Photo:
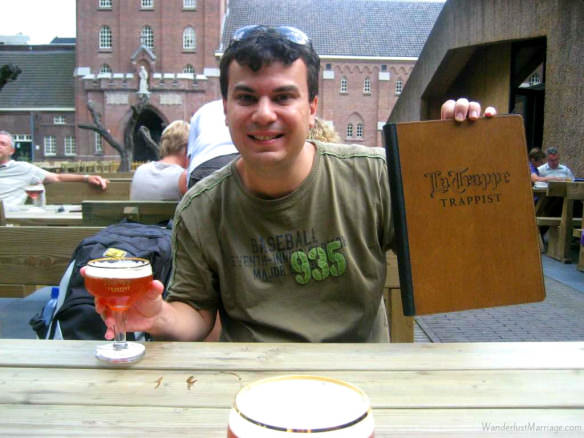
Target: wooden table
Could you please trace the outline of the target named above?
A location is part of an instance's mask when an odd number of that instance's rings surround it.
[[[13,211],[6,211],[5,214],[6,223],[16,225],[41,225],[60,226],[83,225],[81,207],[81,205],[67,205],[64,212],[57,212],[58,205],[48,205],[42,209],[37,207],[27,206],[19,210]]]
[[[382,344],[322,344],[148,343],[145,359],[129,368],[116,368],[98,362],[92,354],[97,342],[16,340],[0,340],[0,436],[105,436],[224,437],[230,407],[236,393],[243,385],[264,377],[286,374],[317,374],[350,381],[363,389],[371,399],[376,425],[376,438],[393,437],[515,436],[525,427],[524,436],[581,436],[584,432],[584,342],[530,343]],[[569,428],[570,433],[555,435],[553,430]]]

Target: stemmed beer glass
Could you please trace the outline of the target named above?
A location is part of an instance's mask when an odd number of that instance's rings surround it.
[[[91,260],[87,263],[84,274],[86,288],[95,298],[100,298],[115,317],[115,337],[113,342],[98,346],[96,350],[96,357],[101,360],[113,363],[130,363],[138,360],[144,355],[145,347],[138,342],[126,342],[126,311],[135,302],[137,298],[148,290],[152,281],[152,268],[150,263],[147,259],[128,257],[115,258],[108,257]]]

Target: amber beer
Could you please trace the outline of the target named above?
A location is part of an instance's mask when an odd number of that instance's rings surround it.
[[[374,438],[374,422],[368,398],[359,388],[340,380],[316,376],[281,376],[258,381],[243,388],[237,395],[230,413],[227,438],[299,438],[309,435],[321,438]]]
[[[136,299],[143,293],[148,290],[153,279],[151,266],[148,260],[137,258],[103,258],[92,260],[88,263],[85,273],[85,285],[88,291],[93,295],[102,299],[105,305],[116,311],[126,311]]]

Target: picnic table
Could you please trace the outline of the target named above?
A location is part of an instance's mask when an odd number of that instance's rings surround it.
[[[265,377],[289,374],[321,375],[348,381],[363,389],[370,399],[376,425],[375,438],[412,436],[425,437],[486,436],[556,436],[557,431],[567,432],[565,436],[582,436],[584,426],[584,342],[526,343],[388,344],[201,343],[150,342],[146,344],[146,355],[141,361],[129,367],[109,366],[94,358],[95,341],[50,341],[1,339],[0,344],[0,436],[78,436],[95,435],[104,436],[225,437],[229,411],[236,394],[242,386]]]
[[[68,205],[47,205],[41,208],[29,205],[25,205],[17,210],[9,210],[5,212],[5,218],[6,224],[35,226],[37,225],[60,226],[82,225],[82,214],[80,205],[66,204]]]

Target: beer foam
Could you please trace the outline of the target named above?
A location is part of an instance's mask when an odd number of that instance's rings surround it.
[[[366,395],[356,387],[338,380],[311,376],[288,376],[272,379],[267,379],[250,385],[242,390],[236,397],[235,407],[241,414],[254,422],[260,423],[269,427],[282,427],[290,429],[331,429],[354,422],[368,413],[370,406]]]
[[[95,278],[122,279],[131,279],[147,277],[152,275],[152,269],[150,263],[144,259],[104,258],[90,261],[86,267],[85,275]]]

